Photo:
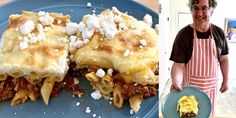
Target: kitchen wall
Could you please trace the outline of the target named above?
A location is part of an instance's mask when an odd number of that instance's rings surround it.
[[[217,0],[218,4],[211,18],[211,22],[219,26],[223,29],[224,29],[224,19],[227,18],[232,18],[236,19],[236,13],[235,15],[236,7],[236,0]]]

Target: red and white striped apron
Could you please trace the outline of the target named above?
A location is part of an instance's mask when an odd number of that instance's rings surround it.
[[[218,59],[217,58],[217,52],[215,42],[212,35],[212,31],[208,39],[199,39],[198,40],[197,35],[194,25],[192,25],[194,30],[193,49],[192,56],[189,62],[186,64],[185,69],[185,76],[183,80],[183,86],[193,86],[198,88],[205,92],[209,97],[211,99],[212,107],[212,111],[211,115],[213,118],[215,114],[214,110],[215,102],[215,98],[217,87],[217,82],[216,75]],[[211,29],[211,24],[210,26],[210,31]]]

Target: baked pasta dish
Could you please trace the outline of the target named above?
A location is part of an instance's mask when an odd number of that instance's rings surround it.
[[[23,103],[29,98],[34,101],[41,96],[47,105],[50,97],[58,94],[62,87],[73,91],[73,95],[83,95],[83,91],[78,86],[78,81],[75,77],[80,76],[89,81],[94,90],[100,91],[101,95],[105,97],[109,97],[113,98],[113,102],[116,107],[121,108],[125,100],[129,101],[130,105],[134,112],[138,112],[143,98],[157,95],[158,75],[158,34],[151,26],[150,20],[139,21],[130,15],[121,12],[116,8],[104,10],[100,15],[91,14],[85,15],[79,23],[71,22],[69,16],[65,16],[59,13],[51,13],[39,12],[37,13],[25,11],[21,14],[10,15],[8,28],[3,34],[1,42],[0,63],[0,94],[0,102],[12,98],[12,105]]]
[[[196,99],[193,95],[189,95],[191,96],[185,96],[181,97],[178,101],[177,110],[180,114],[180,117],[182,118],[193,117],[197,115],[198,113],[198,103]]]
[[[51,96],[57,96],[59,92],[64,85],[63,79],[65,76],[69,68],[68,63],[69,45],[62,40],[68,33],[62,31],[66,29],[66,23],[70,21],[70,16],[65,16],[59,13],[36,12],[23,11],[22,14],[14,14],[9,17],[9,22],[8,26],[6,30],[3,34],[1,39],[0,48],[0,101],[4,101],[8,99],[13,98],[11,104],[13,106],[18,104],[23,103],[28,99],[35,101],[41,96],[46,104],[48,104],[49,98]]]
[[[113,102],[116,107],[121,108],[125,100],[128,100],[132,109],[136,112],[139,110],[143,97],[149,97],[157,94],[157,90],[158,78],[157,74],[158,62],[158,36],[156,31],[143,21],[139,21],[133,17],[119,11],[117,8],[113,7],[112,9],[108,9],[97,15],[85,15],[82,20],[78,25],[78,31],[72,33],[75,38],[75,43],[71,43],[70,52],[70,60],[75,63],[74,70],[87,70],[85,77],[90,82],[94,89],[99,90],[103,96],[107,96],[111,95]]]

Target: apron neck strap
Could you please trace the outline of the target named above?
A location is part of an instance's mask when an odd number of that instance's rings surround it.
[[[197,33],[195,25],[193,23],[189,25],[193,28],[194,32],[194,38],[197,38]],[[213,38],[212,33],[212,25],[213,24],[209,23],[209,29],[211,34],[210,35],[211,38]]]

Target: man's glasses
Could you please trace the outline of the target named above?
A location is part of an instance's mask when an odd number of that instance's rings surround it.
[[[195,13],[197,13],[201,11],[204,13],[206,13],[211,9],[209,7],[205,6],[201,7],[203,8],[196,7],[198,6],[193,6],[192,8],[191,6],[191,11]]]

